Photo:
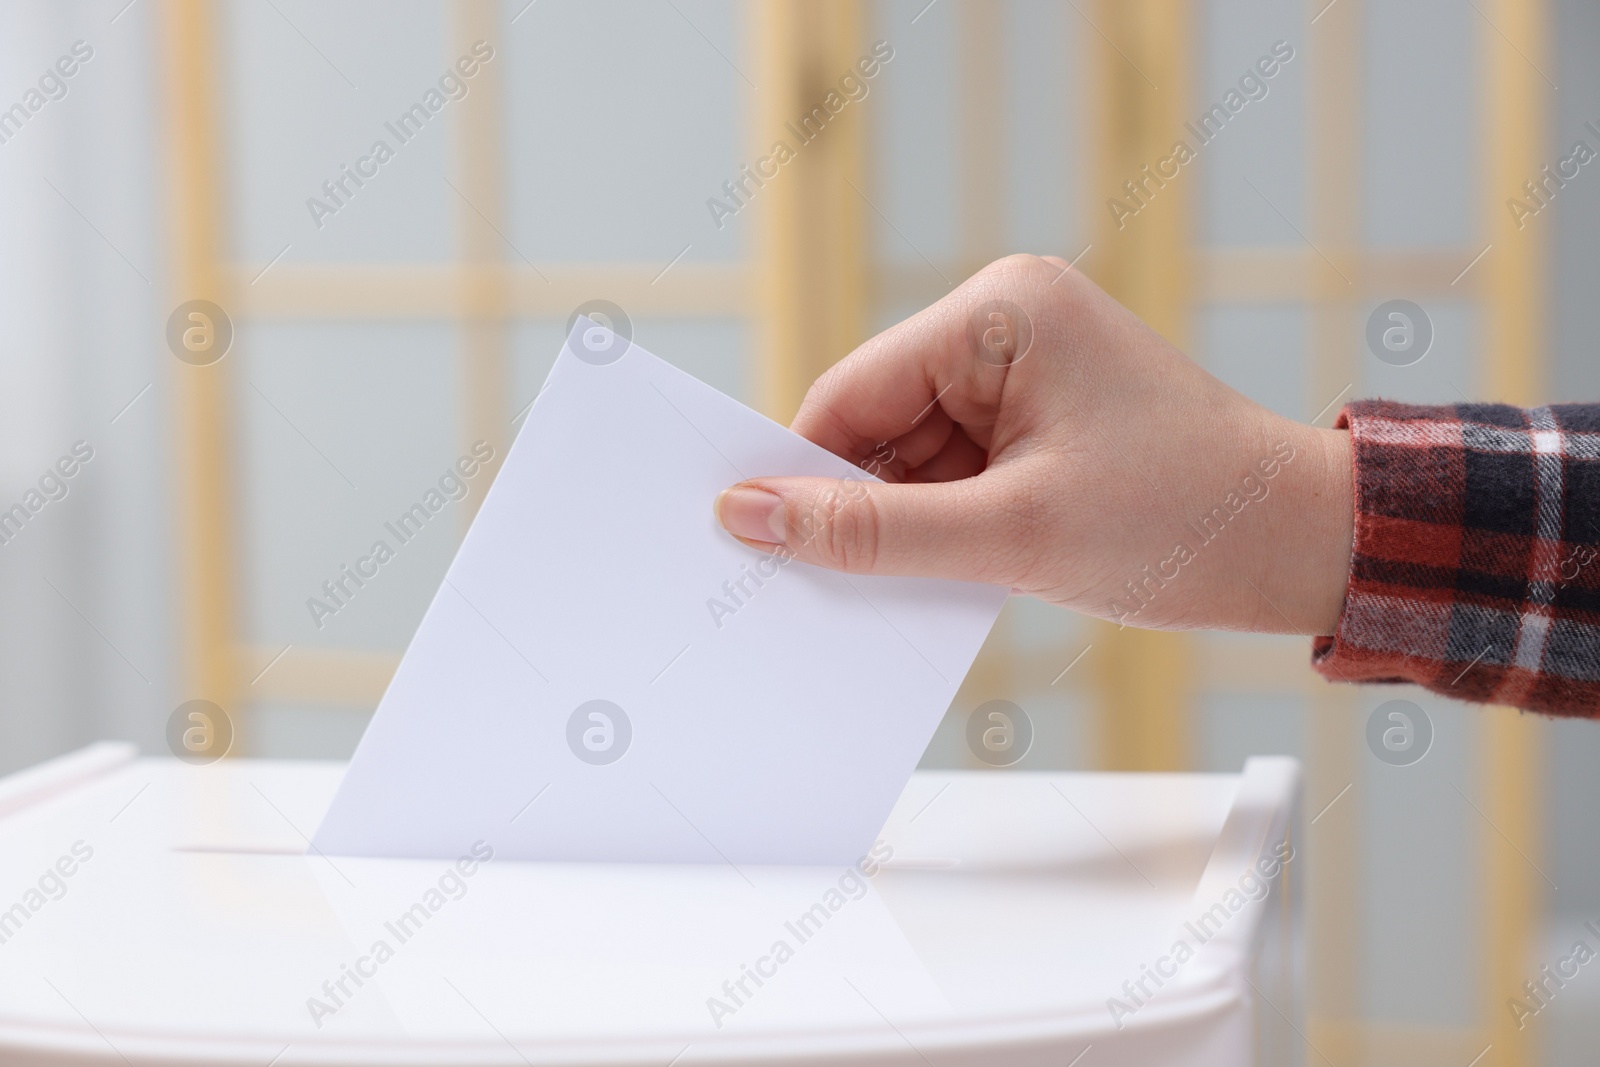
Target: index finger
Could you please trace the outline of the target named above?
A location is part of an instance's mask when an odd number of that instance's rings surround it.
[[[1031,322],[1010,321],[1019,315],[1026,321],[1057,269],[1037,256],[1011,256],[985,268],[936,303],[868,340],[820,377],[807,394],[792,424],[792,430],[852,462],[862,462],[882,443],[896,441],[914,431],[937,405],[974,440],[985,447],[998,414],[1002,393],[1019,331],[1031,331]]]

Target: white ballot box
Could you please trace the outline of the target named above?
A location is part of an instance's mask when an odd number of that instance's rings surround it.
[[[649,1065],[738,1064],[1011,1065],[1281,1065],[1302,1063],[1296,891],[1305,860],[1295,851],[1299,766],[1290,758],[1252,758],[1240,774],[1090,774],[993,771],[918,771],[871,851],[856,864],[836,868],[524,863],[496,859],[490,837],[453,859],[399,860],[321,856],[307,846],[344,769],[342,763],[232,760],[197,767],[107,743],[0,781],[0,1064],[37,1065]],[[541,817],[537,783],[511,820]]]

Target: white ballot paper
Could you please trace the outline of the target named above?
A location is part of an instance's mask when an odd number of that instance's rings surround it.
[[[742,864],[850,864],[868,852],[1005,601],[1004,588],[939,580],[845,575],[755,551],[730,537],[713,518],[713,500],[730,483],[760,475],[813,475],[868,480],[867,474],[587,319],[579,318],[362,738],[312,846],[325,854],[452,859],[486,841],[497,859]]]

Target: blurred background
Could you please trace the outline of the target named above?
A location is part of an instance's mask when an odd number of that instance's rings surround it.
[[[935,300],[987,261],[1014,250],[1065,256],[1231,385],[1283,414],[1329,426],[1345,399],[1563,401],[1599,399],[1600,172],[1548,180],[1580,141],[1600,151],[1600,9],[1585,0],[893,0],[377,1],[7,0],[0,12],[0,503],[26,512],[0,530],[0,772],[20,768],[98,738],[125,738],[162,753],[172,709],[194,697],[222,704],[236,725],[234,755],[340,758],[349,755],[494,473],[493,463],[353,596],[336,603],[323,591],[480,440],[503,457],[579,303],[606,298],[626,310],[644,347],[784,422],[813,378],[866,337]],[[963,739],[968,713],[993,698],[1024,708],[1036,737],[1020,768],[1237,771],[1251,753],[1291,753],[1305,761],[1306,1063],[1592,1064],[1600,1037],[1600,967],[1587,967],[1521,1027],[1507,1004],[1600,919],[1600,726],[1446,703],[1415,690],[1332,688],[1311,673],[1305,639],[1122,631],[1014,598],[924,760],[927,766],[979,766]],[[1433,727],[1426,758],[1396,767],[1367,745],[1368,717],[1391,698],[1412,700]],[[1402,359],[1368,346],[1368,320],[1390,300],[1413,301],[1432,343]],[[1195,158],[1162,165],[1181,138]],[[763,164],[780,138],[794,158]]]

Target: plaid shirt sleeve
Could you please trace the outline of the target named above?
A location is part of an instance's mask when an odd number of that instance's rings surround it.
[[[1503,405],[1469,404],[1429,407],[1369,399],[1346,406],[1337,423],[1351,431],[1354,461],[1354,545],[1349,582],[1336,635],[1314,642],[1313,664],[1331,681],[1416,683],[1453,698],[1509,705],[1554,715],[1600,716],[1600,404],[1559,405],[1525,410]]]

